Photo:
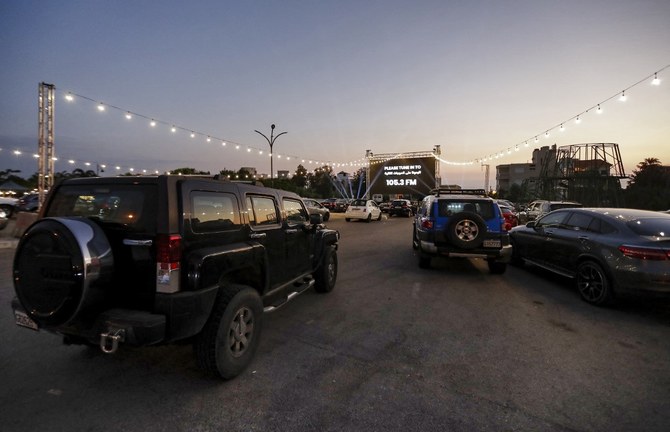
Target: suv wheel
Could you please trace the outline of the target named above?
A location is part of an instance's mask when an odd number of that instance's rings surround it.
[[[225,379],[230,379],[238,375],[250,364],[259,343],[261,331],[263,308],[259,294],[252,288],[241,285],[230,285],[222,289],[211,315],[200,334],[196,338],[194,347],[197,363],[204,370]]]
[[[336,283],[338,267],[338,263],[336,249],[329,245],[322,262],[318,269],[314,274],[315,282],[315,290],[320,293],[326,293],[332,291]]]
[[[482,217],[475,213],[469,212],[462,212],[455,215],[447,226],[446,231],[447,238],[456,246],[465,249],[474,249],[480,246],[486,233],[486,224]]]

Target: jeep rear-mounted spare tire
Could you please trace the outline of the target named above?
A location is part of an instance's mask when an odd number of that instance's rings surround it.
[[[18,245],[14,259],[13,274],[17,296],[28,315],[41,326],[49,327],[72,323],[79,318],[85,317],[87,311],[92,311],[102,298],[104,289],[110,282],[113,266],[113,254],[103,230],[91,220],[83,218],[46,218],[37,221],[26,230]]]

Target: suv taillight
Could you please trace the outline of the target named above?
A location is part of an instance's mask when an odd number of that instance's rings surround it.
[[[182,237],[177,234],[159,234],[156,238],[157,277],[156,280],[156,292],[173,293],[179,291],[180,267],[180,263],[182,255],[181,244]]]
[[[421,227],[424,229],[432,229],[433,227],[433,222],[431,219],[425,218],[421,220]]]
[[[658,249],[633,246],[626,245],[622,245],[617,249],[625,256],[645,260],[670,260],[670,250]]]

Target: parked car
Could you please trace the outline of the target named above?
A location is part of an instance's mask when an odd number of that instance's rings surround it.
[[[383,202],[378,204],[378,206],[383,213],[388,213],[391,205],[391,202],[386,201],[388,202]]]
[[[317,201],[313,199],[304,198],[303,200],[310,214],[317,214],[321,215],[324,222],[328,221],[330,217],[330,210]]]
[[[16,207],[19,201],[15,198],[7,197],[0,197],[0,210],[3,210],[5,213],[7,218],[11,218],[11,217],[16,210]]]
[[[335,198],[329,198],[322,200],[321,203],[323,206],[331,211],[334,211],[335,206],[335,202],[338,200]]]
[[[537,200],[530,203],[526,209],[518,214],[520,223],[525,223],[534,220],[551,211],[564,208],[574,208],[583,207],[581,203],[570,201],[559,201]]]
[[[345,212],[350,202],[350,200],[344,199],[337,199],[334,204],[333,208],[331,210],[334,212],[342,213]]]
[[[515,228],[510,233],[513,249],[513,262],[521,264],[526,263],[535,265],[574,279],[579,293],[586,302],[597,305],[610,303],[618,293],[631,293],[654,292],[670,295],[670,216],[657,212],[633,209],[601,208],[571,208],[553,211],[537,220]]]
[[[406,199],[397,199],[392,201],[389,210],[389,216],[399,215],[407,217],[411,217],[413,214],[412,205],[410,201]]]
[[[382,216],[382,212],[373,200],[358,199],[353,201],[352,201],[345,211],[345,220],[348,222],[354,219],[364,220],[369,223],[372,219],[381,220]]]
[[[22,197],[18,200],[17,206],[17,210],[21,211],[30,212],[36,212],[39,208],[39,195],[35,193],[31,194],[27,194]]]
[[[507,264],[510,260],[512,253],[508,232],[504,228],[505,220],[498,206],[493,199],[487,197],[484,189],[468,190],[438,189],[423,199],[417,211],[413,226],[413,247],[417,252],[419,268],[430,268],[432,257],[456,257],[483,258],[487,260],[489,271],[494,274],[501,274],[505,272]]]
[[[505,230],[510,231],[512,227],[518,226],[519,223],[517,214],[512,208],[498,204],[505,220],[505,224],[504,226]]]
[[[1,208],[0,209],[0,230],[2,230],[8,225],[9,219],[5,210]]]
[[[208,373],[228,380],[240,373],[251,363],[259,343],[264,313],[277,309],[311,287],[322,293],[333,291],[337,276],[338,232],[324,227],[319,216],[309,214],[301,198],[295,193],[223,180],[212,176],[161,176],[73,178],[58,183],[46,199],[41,217],[24,232],[15,251],[12,277],[16,294],[12,304],[16,325],[57,334],[67,344],[99,345],[102,351],[112,354],[126,345],[141,346],[176,343],[192,343],[197,364]]]

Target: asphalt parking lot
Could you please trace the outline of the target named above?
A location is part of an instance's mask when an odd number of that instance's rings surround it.
[[[277,311],[266,315],[260,348],[249,370],[228,383],[203,376],[196,366],[189,345],[148,348],[124,348],[111,357],[89,348],[62,345],[59,337],[15,327],[9,303],[13,295],[11,280],[12,248],[0,249],[0,380],[0,429],[7,431],[49,430],[88,431],[322,431],[360,430],[421,431],[670,431],[670,301],[629,299],[612,308],[596,308],[581,301],[569,282],[538,270],[511,267],[504,275],[489,275],[486,263],[473,260],[436,261],[430,270],[419,269],[411,247],[411,219],[395,218],[369,223],[344,221],[338,214],[327,225],[341,231],[337,288],[326,296],[309,291]]]

